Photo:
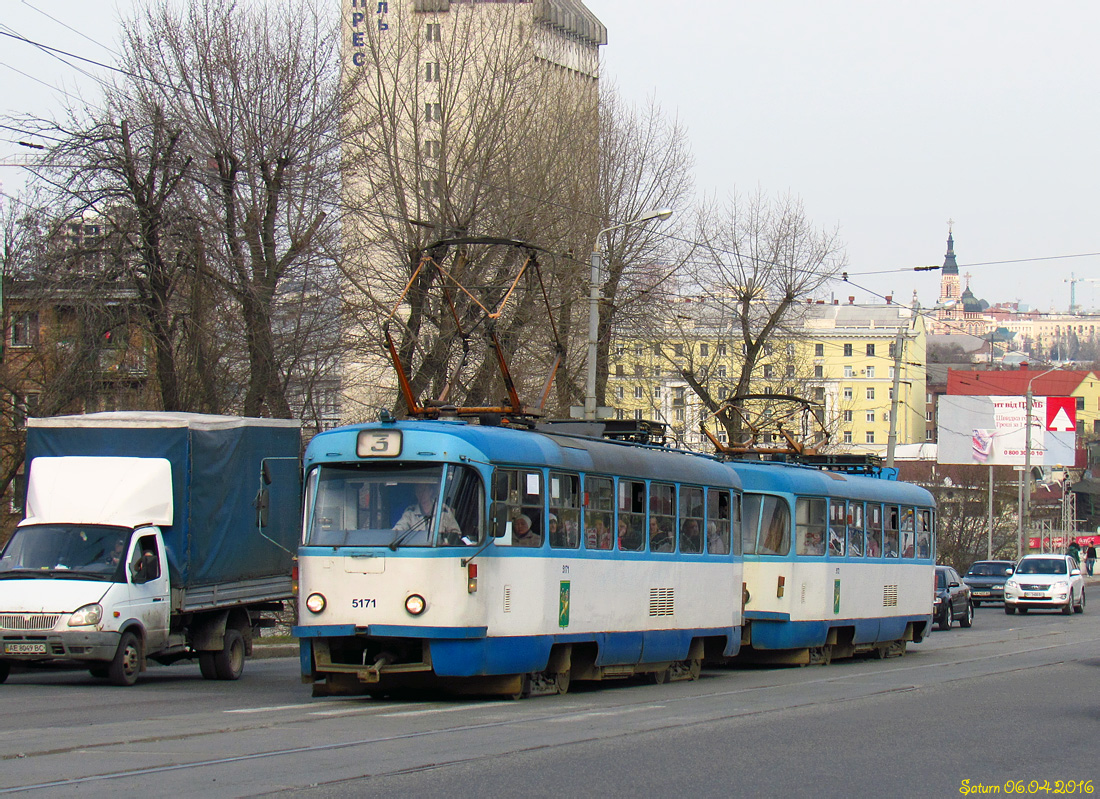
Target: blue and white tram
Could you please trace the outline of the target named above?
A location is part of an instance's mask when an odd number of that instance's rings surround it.
[[[745,629],[741,659],[778,663],[828,663],[831,658],[866,653],[903,655],[907,641],[920,642],[932,625],[935,502],[930,493],[917,486],[896,481],[783,464],[735,462],[730,465],[740,477],[743,489],[743,547],[746,590]]]
[[[462,692],[523,694],[565,692],[571,679],[600,679],[645,674],[656,680],[697,677],[702,659],[735,656],[741,641],[740,485],[735,470],[707,456],[590,438],[445,421],[385,421],[322,432],[311,441],[305,455],[305,522],[299,554],[299,620],[294,632],[300,639],[303,682],[313,683],[315,695],[386,692],[399,687],[440,686]]]

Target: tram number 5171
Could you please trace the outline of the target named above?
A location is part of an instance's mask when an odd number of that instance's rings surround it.
[[[351,600],[352,608],[355,609],[359,609],[376,608],[376,600],[373,598],[357,598]]]

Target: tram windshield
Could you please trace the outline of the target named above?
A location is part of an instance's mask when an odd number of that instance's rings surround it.
[[[304,540],[306,544],[322,546],[387,546],[395,550],[400,547],[473,546],[481,540],[484,529],[484,488],[478,473],[469,466],[428,464],[321,465],[311,475],[311,500]]]

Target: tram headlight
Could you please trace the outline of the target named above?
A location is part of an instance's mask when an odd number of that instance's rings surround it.
[[[305,604],[307,609],[314,614],[319,614],[325,609],[327,602],[324,596],[319,593],[311,593],[307,598]]]
[[[420,594],[412,594],[405,599],[405,608],[412,616],[417,616],[423,613],[426,608],[426,600]]]

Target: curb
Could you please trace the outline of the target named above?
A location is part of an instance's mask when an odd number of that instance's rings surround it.
[[[288,643],[279,643],[267,644],[258,642],[253,644],[252,659],[266,659],[298,657],[300,649],[298,642]]]

